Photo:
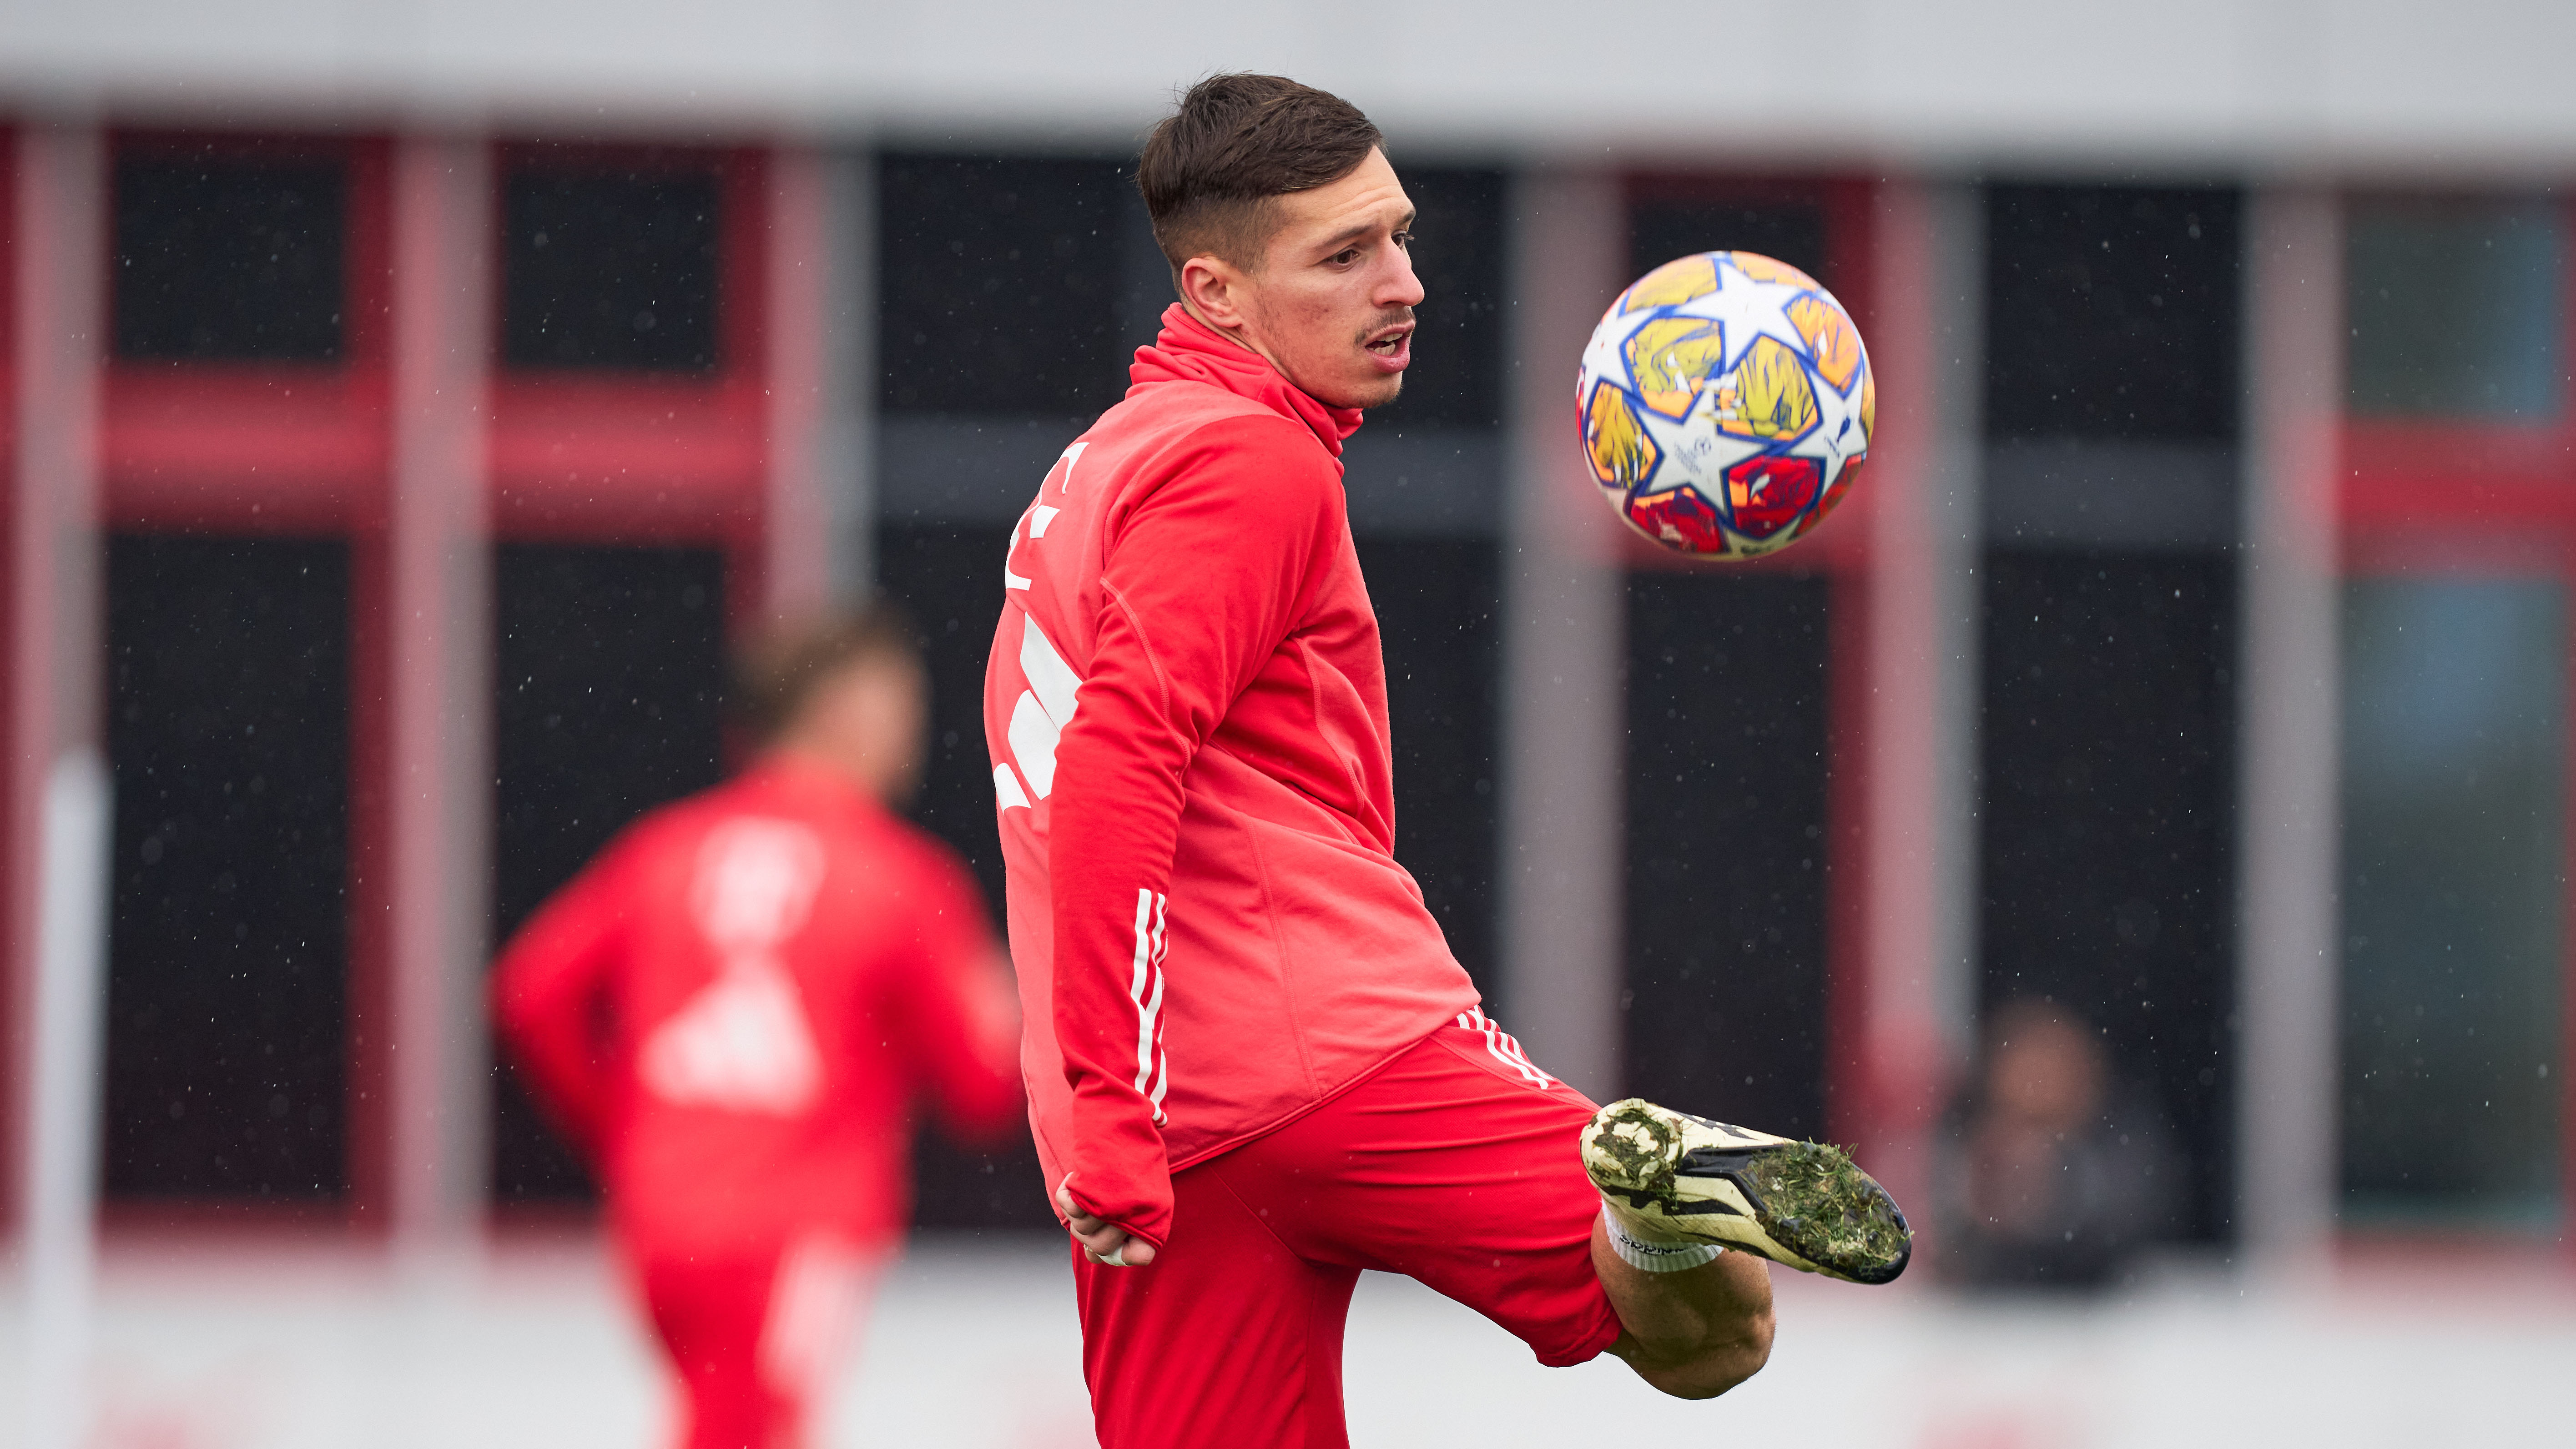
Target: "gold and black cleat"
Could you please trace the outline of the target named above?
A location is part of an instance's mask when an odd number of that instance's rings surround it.
[[[1676,1238],[1746,1251],[1793,1268],[1862,1284],[1882,1284],[1896,1279],[1910,1260],[1912,1233],[1892,1197],[1840,1149],[1825,1144],[1796,1141],[1684,1114],[1636,1098],[1602,1107],[1583,1131],[1581,1153],[1589,1177],[1614,1209]]]

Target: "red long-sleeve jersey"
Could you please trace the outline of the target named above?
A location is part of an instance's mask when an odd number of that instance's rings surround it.
[[[1395,861],[1388,720],[1379,636],[1349,532],[1338,455],[1359,414],[1327,407],[1293,387],[1262,358],[1207,329],[1175,305],[1155,346],[1138,350],[1128,394],[1063,453],[1013,532],[984,702],[1008,884],[1008,922],[1027,1023],[1022,1054],[1048,1186],[1067,1179],[1081,1206],[1159,1245],[1169,1230],[1172,1172],[1288,1121],[1349,1085],[1479,1000],[1408,874]]]
[[[898,1232],[909,1215],[909,1126],[916,1097],[929,1095],[951,1131],[984,1138],[1005,1130],[1022,1104],[1013,1051],[1017,1030],[998,951],[971,880],[949,850],[830,771],[775,759],[734,781],[645,815],[538,911],[509,943],[490,982],[496,1020],[541,1104],[601,1173],[615,1227],[637,1241],[714,1251],[776,1243],[791,1233],[832,1227],[861,1242]]]

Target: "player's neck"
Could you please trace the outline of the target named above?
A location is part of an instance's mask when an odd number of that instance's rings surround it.
[[[1211,334],[1261,358],[1284,378],[1286,375],[1277,358],[1238,328],[1230,329],[1212,322],[1184,296],[1179,303],[1189,315]]]
[[[752,764],[755,772],[784,772],[810,778],[819,777],[879,807],[885,807],[888,792],[879,778],[886,771],[873,767],[874,762],[859,760],[791,738],[782,740],[765,750]]]

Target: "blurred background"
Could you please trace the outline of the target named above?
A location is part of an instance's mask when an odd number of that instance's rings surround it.
[[[726,643],[798,609],[880,588],[910,607],[934,661],[933,765],[916,814],[1001,886],[979,696],[1007,532],[1051,459],[1108,402],[1170,292],[1125,168],[1178,87],[1213,69],[1273,69],[1340,92],[1378,119],[1420,214],[1423,332],[1407,390],[1349,448],[1350,510],[1385,635],[1398,753],[1399,850],[1498,1016],[1574,1085],[1857,1144],[1922,1220],[1921,1265],[1887,1293],[1788,1281],[1773,1369],[1713,1406],[1659,1401],[1614,1363],[1547,1372],[1489,1324],[1406,1283],[1369,1281],[1351,1331],[1354,1442],[1539,1444],[1639,1428],[1931,1447],[2537,1440],[2568,1432],[2553,1380],[2576,1348],[2576,1264],[2567,1251],[2568,679],[2576,482],[2569,348],[2576,11],[2531,0],[2389,3],[1754,5],[929,6],[360,0],[0,4],[0,391],[6,462],[4,1220],[0,1445],[647,1444],[665,1432],[657,1373],[598,1244],[591,1186],[499,1068],[477,1003],[492,946],[624,822],[728,768],[719,694]],[[1616,533],[1577,453],[1570,384],[1583,337],[1618,286],[1674,254],[1757,249],[1816,274],[1859,317],[1881,380],[1880,437],[1844,521],[1760,566],[1691,569]],[[917,1246],[880,1301],[831,1443],[1087,1446],[1068,1274],[1028,1155],[924,1146]]]

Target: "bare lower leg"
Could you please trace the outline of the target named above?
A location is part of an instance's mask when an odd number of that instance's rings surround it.
[[[1593,1264],[1625,1331],[1611,1348],[1653,1387],[1676,1397],[1699,1399],[1717,1396],[1754,1375],[1767,1361],[1773,1337],[1772,1297],[1767,1262],[1744,1252],[1727,1252],[1701,1267],[1666,1273],[1648,1273],[1629,1264],[1611,1249],[1604,1226],[1595,1220],[1591,1249]]]

